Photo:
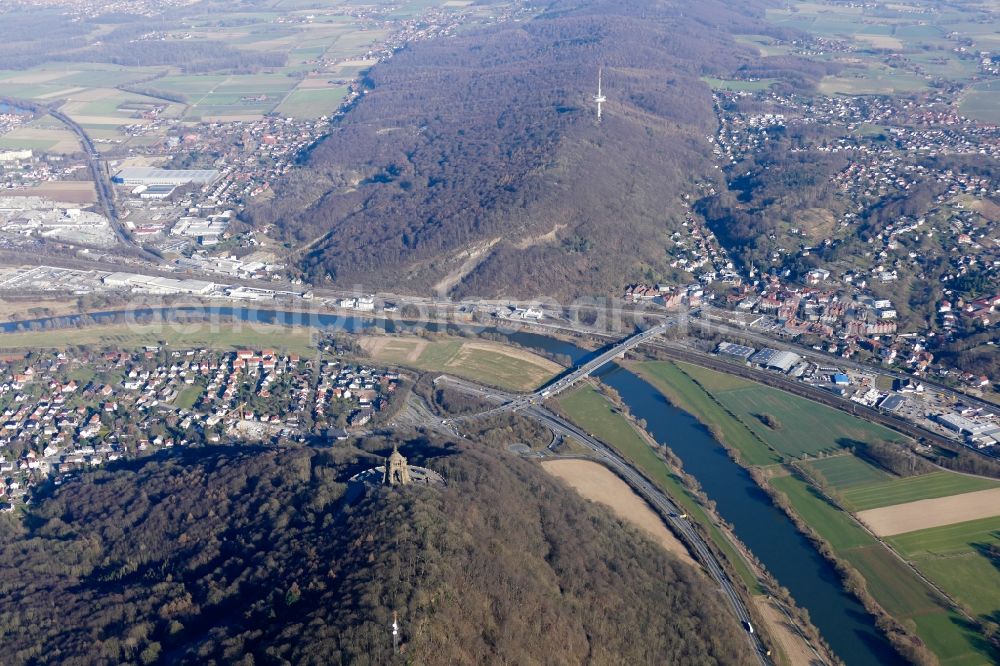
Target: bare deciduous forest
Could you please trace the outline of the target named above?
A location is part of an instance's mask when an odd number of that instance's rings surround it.
[[[359,449],[306,450],[195,449],[167,458],[149,458],[88,474],[57,489],[22,521],[6,515],[0,535],[0,633],[9,663],[111,664],[131,663],[252,664],[497,663],[563,663],[736,664],[752,658],[741,630],[707,580],[600,507],[586,502],[528,461],[489,449],[420,439],[409,442],[403,451],[440,471],[449,481],[445,489],[369,490],[356,497],[342,481],[382,460]],[[403,624],[401,656],[393,659],[389,626],[394,610]],[[390,443],[376,439],[365,446],[384,455]]]
[[[428,290],[449,273],[456,280],[455,294],[567,295],[616,291],[623,282],[666,268],[668,238],[684,221],[683,196],[697,196],[699,184],[719,184],[706,137],[716,126],[710,91],[700,76],[736,70],[761,59],[733,42],[726,29],[750,25],[766,33],[753,3],[612,2],[597,0],[585,3],[553,2],[538,17],[410,46],[370,72],[367,92],[307,158],[307,169],[280,185],[274,201],[249,210],[248,221],[261,226],[276,225],[285,239],[297,245],[312,243],[301,261],[309,278],[387,288],[405,280],[409,288]],[[601,66],[608,100],[603,121],[598,125],[592,100]],[[458,271],[467,258],[465,249],[480,247],[480,259]]]

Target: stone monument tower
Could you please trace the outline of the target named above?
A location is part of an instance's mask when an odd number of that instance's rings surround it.
[[[409,468],[405,457],[399,453],[398,449],[395,444],[392,454],[388,457],[383,481],[384,485],[394,486],[401,485],[406,485],[411,483]]]

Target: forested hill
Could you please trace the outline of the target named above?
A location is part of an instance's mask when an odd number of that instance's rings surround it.
[[[710,91],[700,76],[734,71],[757,57],[731,40],[731,25],[756,25],[754,2],[659,0],[554,0],[535,18],[412,45],[371,71],[368,91],[310,156],[306,168],[278,187],[274,202],[250,210],[250,220],[264,228],[274,224],[287,240],[310,247],[301,260],[312,280],[427,292],[449,275],[458,294],[567,295],[615,290],[648,267],[665,270],[667,238],[683,221],[682,196],[698,194],[697,183],[718,183],[706,138],[716,127]],[[604,67],[605,117],[598,125],[593,101],[600,66]]]
[[[751,662],[747,640],[708,580],[596,506],[587,503],[526,460],[488,450],[415,442],[403,448],[411,458],[420,447],[449,481],[446,489],[371,490],[349,500],[341,480],[378,460],[359,450],[274,450],[202,449],[82,475],[36,505],[24,521],[12,515],[0,516],[0,657],[4,664],[122,664],[126,663],[255,664],[532,664],[730,664]],[[395,610],[402,623],[402,656],[393,659],[388,628]]]

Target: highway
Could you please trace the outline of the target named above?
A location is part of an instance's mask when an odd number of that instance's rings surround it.
[[[685,514],[668,496],[633,468],[612,449],[569,422],[539,405],[531,405],[521,413],[540,421],[557,434],[572,437],[593,451],[599,461],[614,471],[659,512],[669,524],[674,532],[684,541],[720,587],[727,601],[740,621],[750,623],[752,619],[746,606],[729,577],[703,539],[687,519],[680,517]],[[767,651],[756,634],[747,633],[761,664],[768,664]]]
[[[542,405],[542,391],[526,396],[519,396],[481,386],[469,381],[443,375],[435,379],[435,384],[447,384],[461,391],[493,403],[499,403],[497,407],[473,414],[453,418],[440,422],[449,426],[462,422],[508,412],[518,413],[538,421],[545,425],[556,435],[571,437],[593,451],[597,460],[615,472],[659,512],[672,529],[688,546],[710,575],[719,585],[727,602],[741,622],[752,623],[751,615],[731,580],[700,534],[683,515],[683,511],[661,490],[630,465],[610,447]],[[629,349],[666,329],[664,324],[635,335],[585,364],[565,377],[563,381],[571,380],[561,390],[587,376],[621,353],[621,347],[627,343]],[[767,653],[757,634],[746,633],[753,646],[761,664],[768,664]]]
[[[87,156],[89,166],[94,183],[99,205],[117,237],[124,245],[135,248],[146,259],[157,263],[159,258],[136,243],[133,237],[128,233],[118,217],[113,186],[101,163],[101,157],[85,129],[68,116],[54,108],[48,107],[47,111],[52,117],[61,122],[77,135]]]

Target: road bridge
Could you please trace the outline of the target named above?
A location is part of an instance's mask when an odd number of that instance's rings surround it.
[[[677,324],[677,318],[669,318],[662,323],[623,339],[601,354],[532,394],[532,401],[550,398],[571,387],[582,379],[589,376],[598,369],[615,358],[621,356],[638,345],[666,331]]]

